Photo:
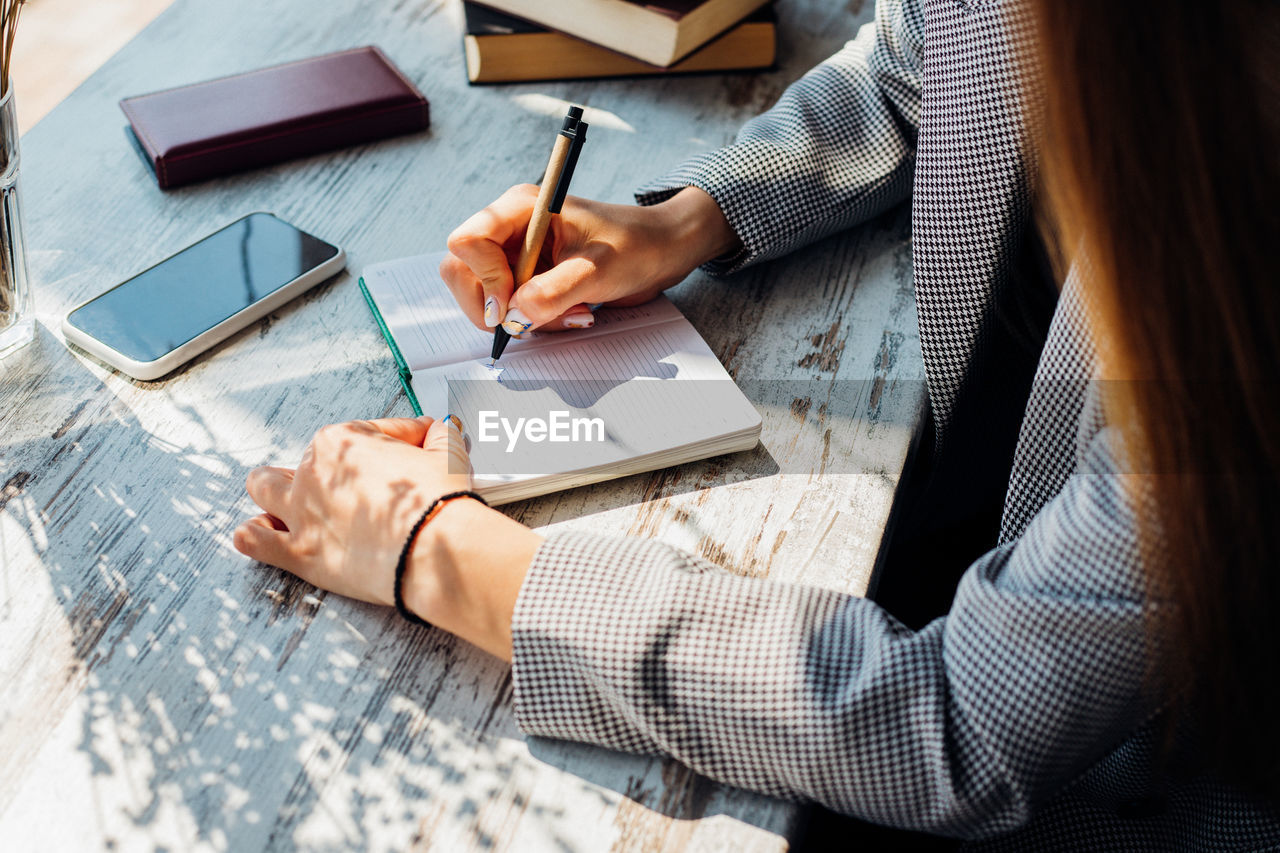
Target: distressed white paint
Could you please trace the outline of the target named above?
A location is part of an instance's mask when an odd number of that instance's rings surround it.
[[[55,328],[67,309],[243,213],[265,208],[348,248],[354,273],[367,263],[435,249],[458,222],[514,182],[538,179],[550,135],[547,104],[584,103],[598,119],[575,178],[575,192],[612,201],[685,156],[731,139],[735,128],[854,31],[859,14],[799,0],[782,4],[782,65],[770,74],[468,88],[463,80],[457,3],[180,1],[24,137],[23,181],[41,326],[37,342],[0,371],[0,849],[444,849],[783,850],[804,818],[801,808],[703,781],[677,764],[578,745],[525,740],[513,726],[508,668],[448,636],[403,625],[394,614],[319,593],[235,553],[229,535],[252,508],[241,486],[249,468],[264,463],[294,464],[314,429],[331,421],[409,411],[350,273],[312,292],[163,382],[135,383],[62,346]],[[546,529],[577,527],[661,537],[746,572],[864,592],[924,401],[904,216],[897,214],[726,282],[695,276],[672,293],[758,406],[766,422],[759,450],[508,506],[513,517]],[[154,187],[123,137],[119,97],[364,43],[379,43],[432,100],[433,130],[165,193]]]

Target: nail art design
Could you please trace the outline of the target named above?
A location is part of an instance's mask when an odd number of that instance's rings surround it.
[[[507,313],[502,325],[507,332],[514,337],[521,335],[532,326],[532,321],[517,308],[512,308]]]
[[[498,325],[498,304],[495,296],[488,296],[485,301],[484,306],[484,321],[487,326],[493,327]]]
[[[590,313],[577,313],[566,316],[563,320],[563,326],[566,328],[589,328],[593,326],[595,322],[594,316]]]
[[[448,414],[443,420],[443,422],[453,427],[465,435],[466,431],[459,417],[453,414]]]
[[[470,437],[467,433],[461,419],[457,416],[450,413],[442,421],[457,430],[463,442],[463,446],[467,453],[470,453],[472,445]]]

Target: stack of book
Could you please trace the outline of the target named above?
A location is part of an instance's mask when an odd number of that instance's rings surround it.
[[[486,83],[755,69],[774,65],[776,37],[775,17],[767,0],[498,0],[466,1],[464,5],[466,20],[465,50],[468,78],[472,83]]]

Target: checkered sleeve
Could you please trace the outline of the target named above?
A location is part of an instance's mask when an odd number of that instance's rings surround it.
[[[918,0],[879,0],[874,23],[866,25],[846,47],[792,85],[769,111],[744,125],[732,145],[693,158],[635,193],[639,204],[657,204],[687,185],[703,189],[717,202],[742,244],[742,250],[705,266],[712,273],[727,273],[756,261],[781,255],[809,242],[872,217],[908,196],[914,171],[916,130],[919,122],[923,19]]]
[[[730,574],[660,542],[580,533],[553,535],[536,553],[513,616],[516,721],[530,735],[585,741],[620,750],[671,755],[712,779],[782,797],[812,799],[871,821],[968,838],[989,837],[1021,825],[1035,809],[1101,758],[1154,711],[1143,692],[1149,599],[1142,581],[1123,479],[1105,455],[1073,477],[1017,541],[993,550],[965,573],[950,615],[913,632],[870,601],[826,590]]]

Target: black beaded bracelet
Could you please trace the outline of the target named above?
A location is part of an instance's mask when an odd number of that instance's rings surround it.
[[[487,501],[477,493],[463,490],[444,494],[431,503],[412,527],[405,542],[395,569],[394,586],[394,601],[397,612],[409,622],[430,628],[432,624],[411,612],[405,605],[402,588],[410,554],[417,537],[424,526],[443,505],[452,500],[465,497],[474,499],[488,507]]]

